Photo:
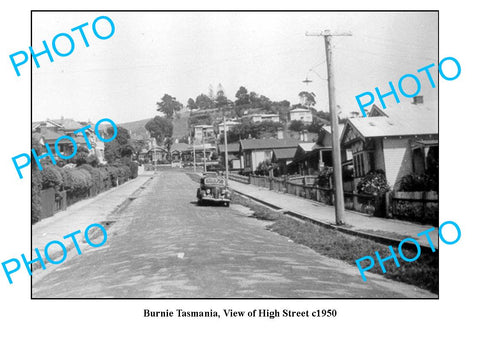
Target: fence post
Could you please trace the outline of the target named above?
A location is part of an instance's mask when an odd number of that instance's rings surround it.
[[[392,218],[391,204],[393,191],[387,191],[385,194],[385,205],[386,217],[391,218]]]
[[[426,220],[426,210],[427,208],[426,203],[427,205],[426,198],[427,200],[426,193],[428,192],[424,191],[422,193],[422,215],[421,220],[423,224]]]

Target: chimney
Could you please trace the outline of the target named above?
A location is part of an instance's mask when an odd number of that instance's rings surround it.
[[[277,139],[281,140],[282,139],[284,138],[284,133],[283,128],[278,128],[277,131]]]
[[[303,135],[303,131],[299,131],[299,138],[302,143],[303,141],[303,137],[304,139]]]
[[[308,132],[305,128],[305,130],[303,130],[303,141],[306,142],[308,141]]]
[[[423,96],[417,96],[413,97],[413,103],[414,105],[423,104],[424,100],[423,102]]]

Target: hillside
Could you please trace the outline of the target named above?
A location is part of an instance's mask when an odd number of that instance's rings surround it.
[[[188,134],[189,130],[188,126],[189,112],[186,111],[179,114],[179,118],[175,118],[173,121],[173,135],[172,135],[174,139],[176,138],[181,139],[179,138],[183,137]]]
[[[154,117],[146,119],[118,124],[120,126],[128,130],[129,130],[132,139],[144,139],[149,138],[147,131],[145,128],[146,123]],[[185,112],[179,115],[181,117],[176,118],[172,121],[173,125],[173,138],[180,138],[188,134],[188,121],[189,113]]]
[[[146,123],[154,117],[146,119],[141,120],[117,124],[120,126],[128,130],[129,130],[132,139],[144,139],[149,138],[147,131],[145,128]]]

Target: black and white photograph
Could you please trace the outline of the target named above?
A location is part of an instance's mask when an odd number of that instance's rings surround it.
[[[438,299],[438,188],[439,170],[438,73],[429,71],[438,65],[438,12],[49,12],[32,12],[33,41],[54,35],[49,51],[37,57],[40,67],[32,70],[32,144],[40,162],[32,165],[32,259],[38,249],[45,261],[33,263],[32,298],[403,298]],[[67,28],[68,35],[56,36]]]
[[[73,2],[28,0],[0,5],[0,81],[4,124],[0,134],[0,165],[2,169],[2,227],[0,231],[0,287],[2,339],[208,339],[214,340],[279,339],[336,339],[475,338],[477,291],[476,251],[480,233],[477,219],[478,165],[475,139],[480,121],[476,112],[479,69],[476,49],[476,7],[465,2],[447,3],[408,0],[397,4],[377,0],[322,2],[308,0],[265,2],[178,1],[170,2],[112,0]]]

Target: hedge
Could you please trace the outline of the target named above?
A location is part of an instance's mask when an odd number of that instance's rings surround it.
[[[51,165],[43,167],[43,171],[35,170],[32,171],[32,224],[40,220],[41,212],[40,191],[43,189],[54,188],[57,196],[60,191],[67,190],[67,205],[70,205],[82,199],[94,196],[104,191],[122,184],[130,179],[136,178],[138,174],[138,165],[134,162],[128,162],[127,164],[123,163],[112,165],[97,167],[86,164],[73,168],[63,168]]]
[[[42,187],[42,177],[41,172],[37,169],[32,169],[32,183],[31,188],[32,202],[31,223],[34,224],[40,220],[41,212],[41,198],[40,194]]]

